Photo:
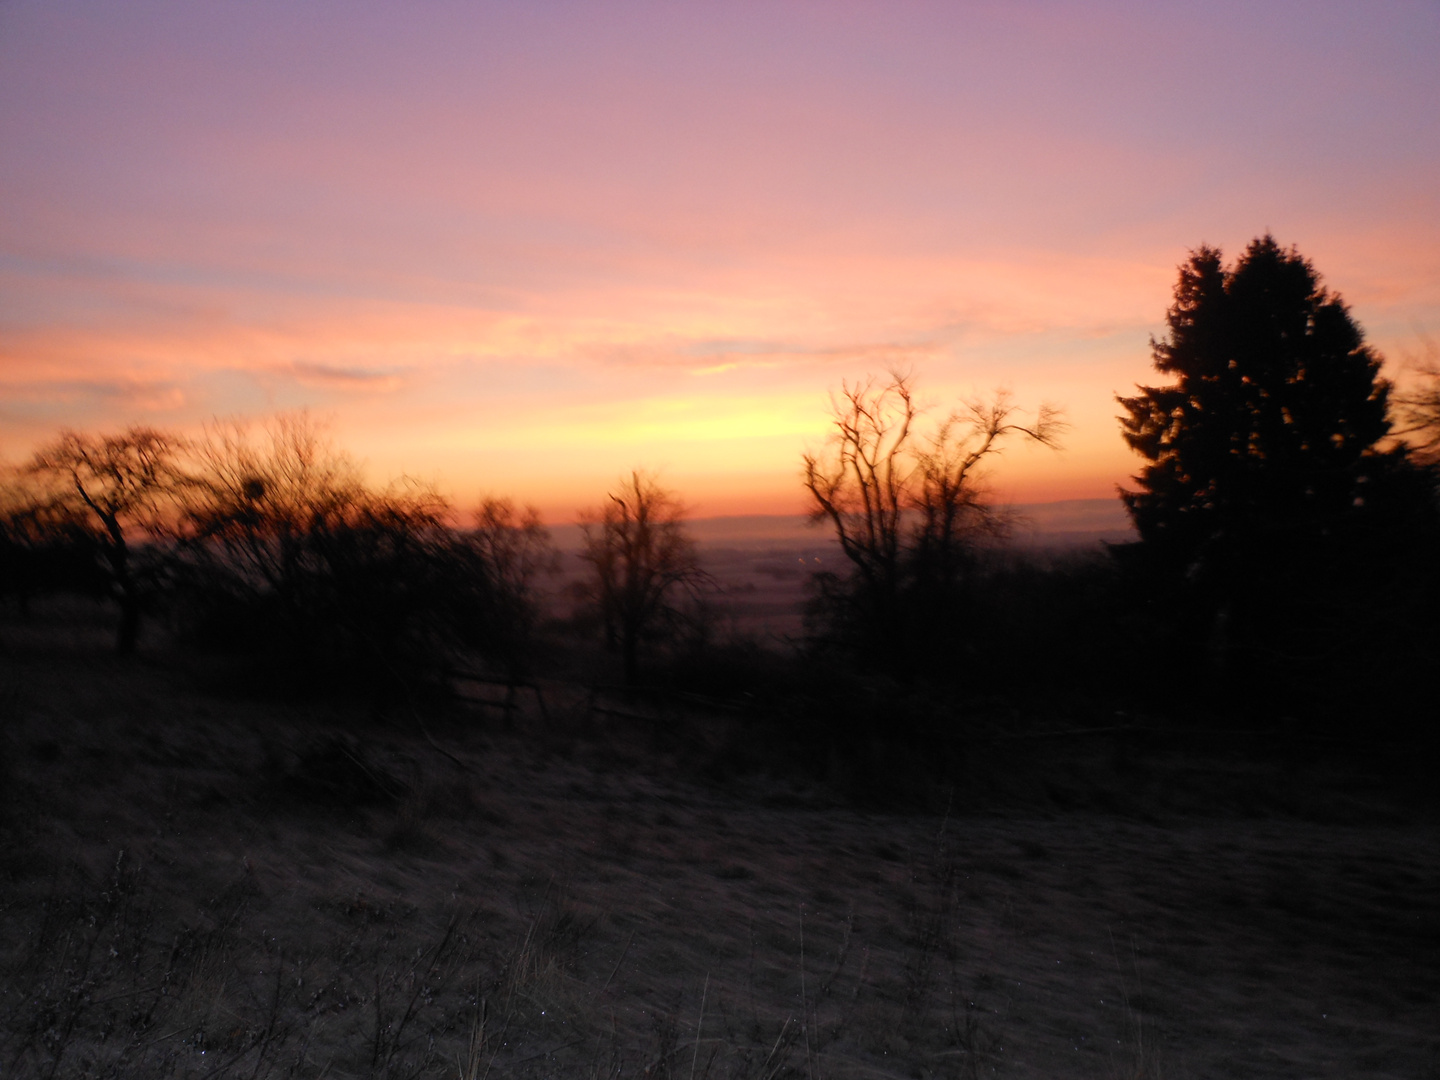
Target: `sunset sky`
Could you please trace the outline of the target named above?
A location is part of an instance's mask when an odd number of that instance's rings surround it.
[[[1201,242],[1234,255],[1264,230],[1312,259],[1395,369],[1440,335],[1440,7],[1435,3],[604,3],[47,3],[0,1],[0,456],[16,462],[62,426],[99,431],[141,422],[196,433],[207,420],[310,408],[379,480],[404,472],[434,481],[463,502],[484,490],[511,494],[564,521],[635,465],[655,469],[702,514],[800,512],[799,455],[824,439],[828,390],[892,364],[912,370],[934,408],[1005,385],[1020,404],[1062,403],[1072,424],[1064,453],[1014,448],[994,474],[1003,496],[1023,501],[1107,496],[1137,465],[1119,438],[1113,395],[1150,378],[1148,337],[1161,333],[1177,265]]]

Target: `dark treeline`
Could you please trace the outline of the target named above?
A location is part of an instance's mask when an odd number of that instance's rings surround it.
[[[842,387],[834,399],[831,441],[802,459],[813,521],[837,540],[847,569],[813,578],[804,639],[783,649],[721,633],[715,593],[675,498],[642,472],[629,477],[583,520],[585,580],[563,597],[542,598],[558,557],[535,513],[492,499],[467,519],[428,486],[403,481],[375,490],[305,417],[282,417],[259,429],[218,426],[197,443],[143,427],[104,437],[64,433],[7,476],[0,508],[0,586],[18,605],[60,589],[111,598],[119,610],[117,649],[133,651],[147,619],[163,620],[188,645],[246,656],[276,684],[342,686],[382,695],[442,684],[451,665],[478,657],[505,679],[535,678],[577,642],[594,641],[614,654],[618,680],[746,702],[798,737],[851,746],[930,739],[974,703],[1064,704],[1064,715],[1156,715],[1199,726],[1411,741],[1429,737],[1433,674],[1440,647],[1439,370],[1408,395],[1393,395],[1358,327],[1306,260],[1265,236],[1228,268],[1217,250],[1200,248],[1181,269],[1165,337],[1152,343],[1156,370],[1172,381],[1120,398],[1122,434],[1144,463],[1123,497],[1140,539],[1098,551],[1027,554],[1006,544],[1007,520],[985,498],[984,474],[1006,444],[1029,441],[1059,449],[1065,424],[1054,406],[1022,414],[1003,393],[936,416],[916,407],[913,378],[904,371]]]
[[[1414,399],[1390,400],[1392,385],[1380,376],[1381,363],[1340,298],[1324,288],[1310,262],[1266,236],[1257,240],[1228,268],[1217,250],[1202,247],[1182,266],[1165,338],[1153,343],[1155,367],[1175,381],[1121,399],[1123,436],[1146,463],[1123,496],[1141,540],[1116,553],[1128,584],[1140,602],[1157,649],[1153,669],[1228,693],[1245,716],[1289,712],[1354,730],[1393,730],[1409,709],[1434,710],[1426,672],[1433,671],[1440,642],[1440,532],[1435,461],[1424,449],[1428,422]],[[1409,444],[1391,437],[1397,426],[1415,436]]]
[[[118,652],[134,651],[144,619],[161,618],[191,645],[246,655],[277,685],[404,689],[437,680],[458,648],[477,649],[512,671],[525,662],[535,626],[534,579],[555,557],[536,515],[501,500],[486,500],[469,522],[460,522],[448,501],[426,486],[403,480],[379,491],[364,484],[350,459],[333,449],[306,416],[280,416],[258,431],[242,425],[216,428],[198,443],[143,427],[100,438],[66,432],[6,478],[1,559],[5,588],[22,606],[46,591],[76,591],[110,597],[119,608]]]
[[[1433,671],[1440,656],[1440,514],[1435,366],[1424,367],[1420,387],[1391,401],[1391,385],[1342,301],[1323,287],[1311,263],[1266,235],[1227,268],[1217,250],[1200,248],[1181,269],[1165,337],[1152,343],[1156,369],[1174,381],[1120,398],[1122,434],[1145,464],[1121,495],[1141,538],[1099,553],[1027,557],[1003,545],[1005,522],[985,503],[981,470],[1009,439],[1054,445],[1063,427],[1055,410],[1042,405],[1033,424],[1018,423],[1007,399],[970,404],[921,430],[908,376],[844,387],[835,402],[832,442],[804,460],[813,517],[832,526],[850,563],[849,573],[818,578],[811,624],[834,658],[888,673],[905,684],[932,683],[978,695],[1094,703],[1109,710],[1176,717],[1212,727],[1297,733],[1310,737],[1426,739],[1434,723]]]

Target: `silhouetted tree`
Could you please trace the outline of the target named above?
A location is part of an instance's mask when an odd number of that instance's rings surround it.
[[[1388,433],[1387,404],[1389,384],[1379,377],[1380,364],[1341,300],[1324,289],[1310,262],[1266,236],[1253,242],[1232,268],[1224,268],[1220,251],[1202,246],[1181,269],[1165,339],[1151,342],[1155,366],[1177,382],[1118,399],[1129,415],[1121,418],[1127,444],[1149,462],[1135,479],[1140,489],[1121,494],[1142,539],[1184,567],[1202,559],[1230,561],[1229,549],[1246,548],[1273,538],[1289,539],[1333,526],[1363,500],[1365,458]]]
[[[594,575],[593,588],[609,647],[621,650],[627,685],[638,682],[641,650],[646,641],[673,629],[681,617],[677,594],[694,592],[705,579],[694,543],[684,527],[685,507],[646,473],[636,471],[607,497],[605,505],[581,519],[584,542],[582,558],[590,564]]]
[[[1206,638],[1214,660],[1245,659],[1252,673],[1331,661],[1337,652],[1404,619],[1405,551],[1431,515],[1415,470],[1403,450],[1383,452],[1379,445],[1391,430],[1387,409],[1390,386],[1380,375],[1380,362],[1340,298],[1324,288],[1312,264],[1268,235],[1253,241],[1232,267],[1226,267],[1218,250],[1202,246],[1180,270],[1165,338],[1151,342],[1155,367],[1176,381],[1119,399],[1126,442],[1148,462],[1122,497],[1142,540],[1132,552],[1120,551],[1130,565],[1151,577],[1150,593],[1176,612],[1190,634]]]
[[[419,678],[443,666],[446,651],[456,641],[456,610],[462,598],[471,596],[473,564],[451,525],[449,503],[425,485],[403,482],[379,493],[367,489],[351,460],[331,446],[308,416],[274,418],[257,439],[243,424],[216,428],[197,451],[202,466],[188,501],[183,547],[193,607],[212,639],[265,652],[302,680],[331,677],[374,683]]]
[[[26,469],[7,467],[0,469],[0,596],[15,598],[23,615],[29,613],[31,599],[47,593],[66,591],[95,596],[107,594],[109,577],[104,573],[97,543],[83,521],[55,495],[55,477],[40,477]]]
[[[1427,342],[1427,357],[1418,367],[1419,382],[1404,393],[1394,395],[1394,402],[1398,407],[1398,424],[1395,433],[1405,439],[1417,461],[1433,466],[1440,466],[1440,349],[1433,340]]]
[[[832,402],[834,428],[827,451],[803,455],[803,482],[811,497],[811,520],[828,522],[853,570],[848,580],[821,578],[822,604],[826,621],[883,664],[892,666],[906,658],[923,659],[962,620],[960,591],[974,558],[977,541],[1000,531],[1003,523],[984,497],[982,468],[1010,439],[1019,438],[1054,447],[1064,426],[1057,408],[1042,404],[1032,425],[1020,422],[1007,394],[999,391],[990,402],[967,402],[921,432],[922,413],[915,401],[911,376],[893,372],[883,384],[870,379],[853,386],[846,384]]]
[[[298,618],[309,599],[305,593],[322,568],[319,535],[351,516],[364,504],[367,494],[354,463],[330,446],[309,416],[298,414],[275,417],[258,436],[242,422],[215,426],[197,448],[198,480],[187,501],[188,551],[193,561],[204,569],[212,586],[226,580],[228,591],[268,596],[272,604]]]
[[[174,501],[185,481],[177,463],[185,444],[177,437],[151,428],[133,427],[118,435],[90,436],[67,432],[34,454],[28,470],[46,484],[47,500],[39,509],[53,520],[84,531],[95,541],[112,594],[121,611],[116,647],[123,655],[134,651],[141,615],[157,566],[136,548],[138,540],[157,538],[174,512]]]
[[[181,546],[189,613],[196,628],[211,643],[263,654],[268,667],[301,684],[334,680],[375,690],[439,679],[458,651],[476,649],[502,663],[512,675],[532,637],[536,612],[535,579],[553,565],[556,557],[534,509],[519,513],[507,499],[485,499],[470,530],[459,530],[449,501],[426,485],[403,479],[377,492],[364,483],[356,466],[306,414],[275,416],[258,430],[237,423],[216,426],[195,451],[199,468],[188,492]]]
[[[538,610],[537,587],[540,576],[558,572],[559,556],[535,507],[518,510],[510,499],[487,496],[476,511],[472,531],[456,540],[467,555],[471,593],[464,599],[461,618],[469,639],[505,666],[509,675],[521,675],[533,643]]]

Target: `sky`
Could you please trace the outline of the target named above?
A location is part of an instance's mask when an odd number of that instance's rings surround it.
[[[1264,231],[1309,257],[1398,375],[1440,332],[1440,3],[1117,3],[634,3],[94,2],[0,0],[0,457],[17,462],[62,428],[101,432],[143,423],[196,435],[214,421],[309,409],[379,482],[402,473],[434,482],[461,502],[503,493],[567,521],[635,467],[654,471],[701,515],[803,512],[800,454],[825,445],[830,392],[891,367],[911,371],[933,416],[1004,387],[1022,410],[1057,402],[1071,423],[1061,452],[1012,444],[991,472],[996,497],[1024,502],[1108,497],[1139,465],[1120,439],[1114,395],[1154,380],[1148,340],[1162,332],[1178,265],[1201,243],[1235,256]]]

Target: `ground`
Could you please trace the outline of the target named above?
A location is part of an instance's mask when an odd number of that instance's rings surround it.
[[[46,626],[0,626],[0,753],[5,759],[0,895],[0,1076],[371,1077],[589,1076],[778,1077],[1440,1077],[1440,836],[1422,785],[1322,762],[1277,764],[1171,744],[1118,747],[1104,736],[998,741],[972,754],[944,800],[902,812],[860,807],[826,781],[776,769],[713,769],[682,728],[739,731],[734,720],[694,711],[667,716],[661,728],[595,709],[580,687],[545,683],[545,714],[530,694],[510,717],[478,705],[422,717],[393,706],[252,699],[196,667],[153,651],[125,664],[108,655],[103,636]]]

